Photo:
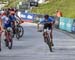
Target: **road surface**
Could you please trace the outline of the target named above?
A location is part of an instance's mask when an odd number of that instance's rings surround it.
[[[53,33],[54,37],[54,43],[53,52],[50,52],[48,46],[44,43],[43,39],[42,32],[37,32],[36,26],[28,23],[29,24],[23,24],[24,29],[25,33],[24,31],[24,35],[21,39],[17,40],[15,37],[13,40],[13,47],[10,51],[7,47],[5,47],[3,39],[2,42],[2,51],[0,53],[0,60],[75,60],[75,39],[74,39],[68,35],[63,33],[64,32],[60,32],[59,30],[54,29]]]

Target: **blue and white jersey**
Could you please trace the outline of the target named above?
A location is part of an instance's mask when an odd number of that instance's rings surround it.
[[[1,17],[2,21],[2,26],[5,27],[10,27],[11,25],[11,24],[8,17],[7,16],[3,16]]]
[[[12,21],[20,20],[18,16],[14,15],[9,15],[9,20]]]
[[[2,24],[8,24],[9,18],[7,16],[3,16],[1,17],[2,21]]]
[[[44,24],[48,22],[53,22],[55,20],[53,18],[49,17],[46,21],[45,17],[44,19],[40,21],[40,24]]]
[[[15,21],[16,20],[15,15],[9,15],[9,20],[11,21]]]

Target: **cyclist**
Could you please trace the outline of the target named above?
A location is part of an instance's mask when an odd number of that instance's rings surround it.
[[[1,22],[2,26],[1,24],[2,30],[3,32],[4,30],[5,34],[4,32],[5,38],[4,40],[6,40],[6,33],[5,31],[6,31],[8,27],[10,27],[12,31],[11,24],[8,17],[7,16],[6,11],[5,11],[1,13],[2,17],[1,15]]]
[[[15,21],[20,20],[18,21],[22,20],[16,15],[17,10],[16,12],[13,8],[10,10],[9,16],[8,14],[9,20],[11,21],[12,29],[13,27],[13,32],[15,35]]]
[[[44,37],[45,33],[45,29],[47,29],[47,27],[50,33],[50,43],[52,43],[52,47],[54,45],[53,42],[53,35],[52,34],[54,21],[53,19],[48,16],[50,15],[45,15],[44,18],[39,24],[44,24],[44,28],[42,29],[44,29],[43,34]]]

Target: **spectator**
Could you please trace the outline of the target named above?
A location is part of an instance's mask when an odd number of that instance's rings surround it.
[[[56,16],[58,17],[62,17],[62,12],[59,10],[56,11]]]
[[[55,27],[58,28],[59,28],[59,20],[61,16],[62,18],[62,13],[59,9],[56,11],[55,22]]]

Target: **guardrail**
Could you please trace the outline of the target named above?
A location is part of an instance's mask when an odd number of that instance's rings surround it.
[[[55,26],[56,25],[55,27],[62,30],[69,32],[75,32],[75,19],[62,17],[60,17],[54,20],[56,20]]]

